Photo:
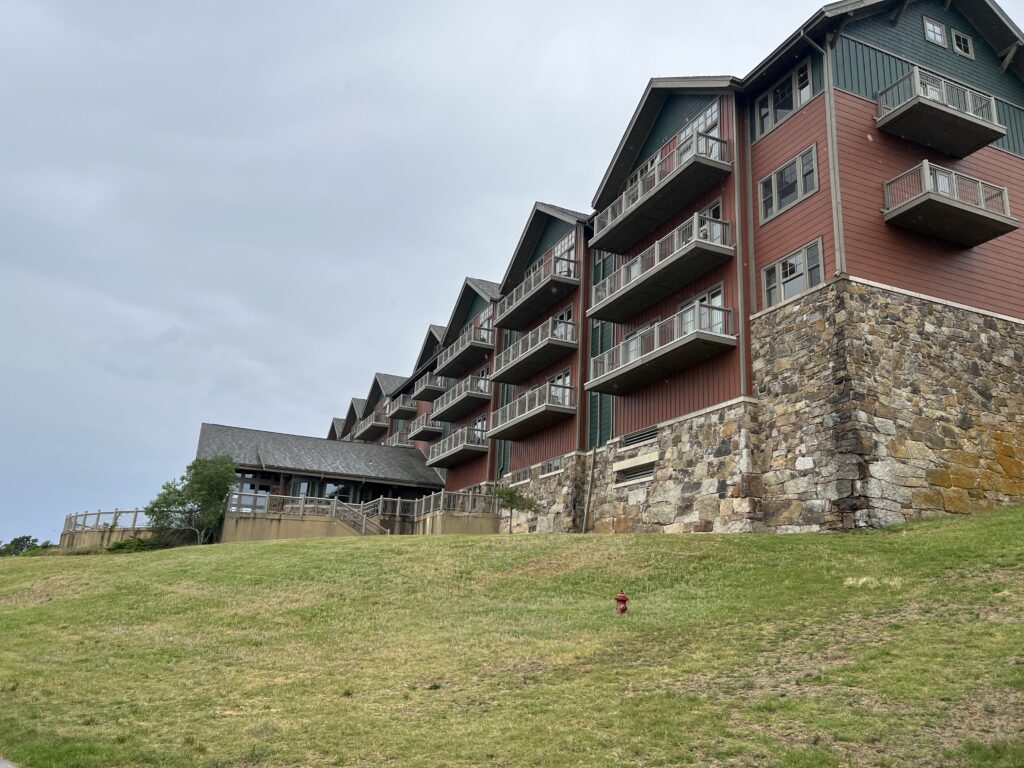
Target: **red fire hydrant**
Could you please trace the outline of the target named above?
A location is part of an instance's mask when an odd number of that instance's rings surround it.
[[[621,588],[619,592],[615,597],[616,603],[616,613],[620,615],[627,613],[627,603],[629,599]]]

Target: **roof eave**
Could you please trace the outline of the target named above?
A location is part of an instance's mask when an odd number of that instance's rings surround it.
[[[589,215],[572,211],[537,201],[532,208],[508,266],[500,284],[501,293],[506,294],[513,290],[522,278],[518,275],[523,271],[517,267],[520,262],[531,255],[543,231],[542,216],[554,218],[573,225],[584,223],[589,219]]]

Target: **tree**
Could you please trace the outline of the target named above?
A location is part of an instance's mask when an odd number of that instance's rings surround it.
[[[517,488],[511,487],[499,486],[494,488],[494,494],[498,500],[499,508],[509,510],[509,533],[512,534],[513,524],[514,511],[537,512],[541,505],[534,499],[524,494]]]
[[[5,556],[16,556],[24,554],[26,552],[39,547],[37,539],[27,535],[23,535],[15,538],[0,547],[0,557]]]
[[[224,498],[236,481],[235,465],[230,457],[222,455],[203,459],[197,459],[190,463],[182,477],[165,483],[157,497],[145,507],[152,531],[156,537],[165,537],[175,532],[189,531],[195,534],[197,544],[208,543],[222,523]]]

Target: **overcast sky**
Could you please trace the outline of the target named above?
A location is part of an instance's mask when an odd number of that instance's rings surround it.
[[[650,76],[746,73],[817,9],[815,2],[507,2],[353,3],[349,2],[0,0],[0,153],[0,319],[2,323],[0,430],[0,541],[24,533],[57,540],[65,513],[143,505],[193,458],[201,421],[323,436],[352,396],[365,396],[373,371],[409,374],[429,322],[446,323],[464,275],[500,280],[534,199],[589,212],[589,202]],[[1023,1],[1003,3],[1012,18],[1024,22]]]

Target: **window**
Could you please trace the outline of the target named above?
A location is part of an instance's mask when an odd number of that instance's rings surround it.
[[[925,39],[929,42],[943,47],[947,47],[944,25],[925,16],[923,19]]]
[[[485,416],[481,416],[474,420],[469,434],[468,439],[472,441],[475,437],[483,438],[483,437],[487,430],[487,420]]]
[[[764,303],[766,308],[774,305],[821,283],[822,279],[821,248],[820,241],[815,241],[766,268],[764,272]]]
[[[762,223],[776,216],[817,190],[816,179],[816,147],[812,146],[765,178],[760,182],[761,218]]]
[[[635,360],[654,349],[654,329],[660,321],[659,317],[630,332],[625,336],[621,356],[621,364],[625,365]]]
[[[719,244],[724,244],[724,227],[722,221],[722,205],[720,199],[700,212],[700,226],[698,232],[698,238],[704,241]]]
[[[953,28],[951,32],[954,52],[967,58],[974,59],[973,41],[971,37]]]
[[[567,369],[549,379],[549,402],[565,406],[571,405],[571,377],[570,370]]]
[[[559,313],[554,319],[552,330],[552,337],[559,339],[570,339],[573,331],[572,322],[572,306],[570,305]]]
[[[723,313],[709,308],[720,308],[724,306],[722,285],[720,284],[710,290],[681,304],[679,308],[682,334],[688,334],[698,330],[706,330],[719,333],[725,333],[725,323]]]
[[[679,162],[667,166],[664,170],[669,171],[691,157],[693,153],[693,146],[690,141],[694,131],[714,137],[719,137],[719,105],[717,98],[712,104],[674,136],[653,155],[641,164],[630,176],[626,184],[627,190],[637,184],[643,177],[652,172],[667,157],[671,156],[676,147],[681,146],[685,147],[684,155],[678,158]],[[720,143],[698,137],[697,148],[700,153],[714,159],[719,159]],[[639,195],[639,190],[634,194]],[[627,204],[631,205],[634,200]],[[645,189],[644,194],[649,190]]]
[[[810,101],[813,96],[813,86],[810,60],[805,60],[774,85],[755,102],[755,126],[757,137],[763,136],[802,106]]]

